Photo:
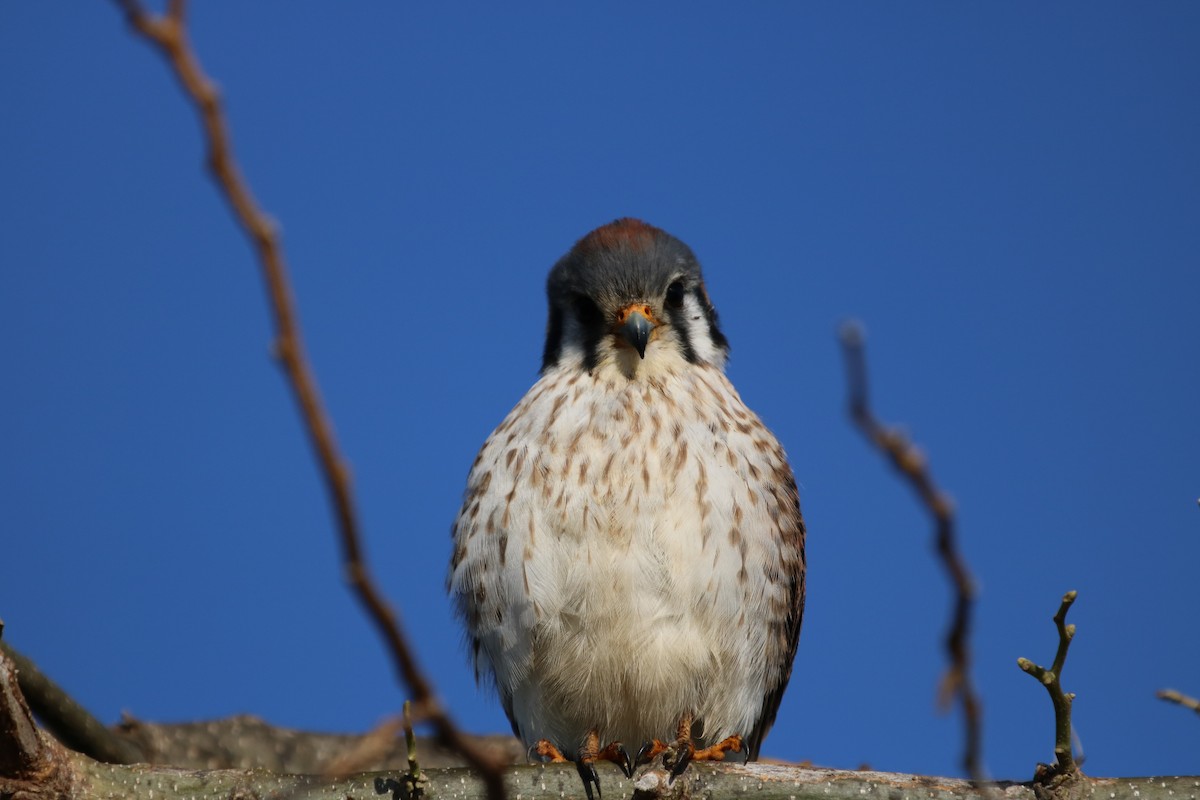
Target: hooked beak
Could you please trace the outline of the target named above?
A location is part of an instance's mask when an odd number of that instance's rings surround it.
[[[645,350],[651,334],[656,325],[653,314],[648,306],[644,304],[633,304],[621,310],[618,315],[616,331],[621,334],[626,341],[636,349],[643,360],[645,356]]]

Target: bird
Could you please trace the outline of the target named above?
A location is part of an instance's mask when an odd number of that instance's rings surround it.
[[[729,349],[693,250],[671,234],[637,219],[623,217],[585,234],[551,269],[546,284],[549,312],[539,378],[483,444],[469,472],[462,506],[453,524],[447,588],[463,625],[478,682],[492,682],[516,736],[544,760],[575,762],[589,798],[600,789],[596,761],[615,762],[627,776],[660,756],[673,781],[692,761],[758,757],[763,738],[772,725],[793,668],[805,603],[805,529],[794,475],[779,441],[744,403],[724,372]]]

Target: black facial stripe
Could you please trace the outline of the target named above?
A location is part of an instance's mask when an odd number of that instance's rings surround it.
[[[597,366],[599,358],[599,344],[603,337],[603,331],[593,333],[592,329],[586,329],[584,335],[584,350],[583,367],[590,375]]]
[[[550,312],[541,370],[542,374],[556,366],[561,358],[565,333],[565,314],[570,314],[578,324],[581,340],[583,361],[582,366],[590,373],[598,366],[600,345],[606,333],[605,319],[592,300],[578,294],[573,303],[565,308],[553,307]],[[683,303],[676,307],[667,306],[664,310],[679,343],[681,354],[688,363],[699,363],[700,357],[693,342],[690,314],[695,313],[690,303]],[[719,350],[729,351],[728,341],[719,329],[716,309],[710,304],[702,287],[696,285],[688,292],[704,315],[707,323],[707,332],[713,345]]]
[[[690,329],[688,325],[688,311],[686,302],[676,307],[667,307],[666,311],[673,329],[678,337],[683,357],[690,363],[694,364],[698,362],[698,357],[690,338]],[[698,294],[699,289],[693,289],[691,294],[698,299],[703,308],[703,303]]]
[[[584,353],[583,366],[590,374],[597,365],[599,357],[599,345],[605,334],[605,320],[604,315],[591,298],[580,295],[575,298],[573,311],[579,324],[582,333]]]
[[[602,314],[591,299],[578,295],[572,304],[565,309],[555,307],[551,309],[547,331],[547,336],[543,356],[542,373],[556,366],[561,358],[565,333],[565,314],[571,315],[576,323],[582,339],[581,343],[583,350],[583,366],[590,373],[597,366],[599,358],[599,346],[605,334],[605,322]]]
[[[552,307],[549,316],[541,370],[544,373],[556,364],[561,354],[563,333],[563,316],[561,310]]]

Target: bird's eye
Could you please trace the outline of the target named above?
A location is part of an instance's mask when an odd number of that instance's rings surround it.
[[[685,293],[685,288],[682,280],[676,280],[670,284],[667,290],[665,300],[667,306],[671,308],[680,308],[683,302]]]

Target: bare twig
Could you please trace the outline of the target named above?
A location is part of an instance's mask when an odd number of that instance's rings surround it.
[[[275,354],[281,363],[297,401],[336,512],[346,574],[359,599],[387,645],[400,676],[409,689],[422,717],[432,725],[440,742],[456,752],[481,773],[493,800],[503,800],[502,766],[472,744],[455,725],[434,694],[432,686],[419,667],[396,614],[377,589],[363,557],[350,477],[321,401],[317,384],[304,352],[280,241],[274,226],[254,198],[235,161],[219,94],[200,66],[186,35],[184,0],[171,0],[164,15],[148,13],[138,0],[115,0],[124,12],[131,27],[160,50],[198,112],[208,146],[208,166],[220,190],[232,208],[237,221],[253,243],[266,281],[276,327]]]
[[[970,627],[976,589],[967,565],[957,545],[953,503],[934,483],[924,457],[902,432],[886,427],[873,414],[868,403],[868,384],[864,352],[864,333],[858,323],[848,322],[841,326],[840,339],[847,369],[849,413],[855,424],[864,435],[893,465],[909,483],[934,520],[936,533],[936,548],[955,591],[953,617],[944,641],[950,663],[941,683],[939,695],[943,703],[957,695],[963,708],[965,744],[963,759],[964,769],[972,779],[983,780],[981,746],[982,706],[970,674]]]
[[[413,728],[410,703],[406,700],[403,710],[403,723],[407,754],[408,770],[404,777],[404,790],[403,795],[411,800],[419,800],[424,796],[426,779],[422,775],[417,754],[417,743]]]
[[[1051,698],[1055,713],[1055,750],[1057,765],[1050,776],[1071,776],[1079,771],[1072,749],[1071,707],[1076,694],[1062,692],[1061,676],[1069,646],[1075,634],[1075,625],[1065,623],[1067,612],[1078,594],[1073,589],[1063,596],[1059,610],[1053,618],[1058,632],[1059,640],[1054,660],[1049,670],[1023,658],[1018,658],[1017,663],[1020,668],[1040,681],[1046,688]]]
[[[1200,714],[1200,700],[1183,694],[1175,690],[1169,689],[1164,689],[1156,692],[1156,696],[1161,699],[1182,706]]]
[[[0,642],[0,650],[15,666],[21,690],[33,712],[47,729],[61,742],[75,751],[83,753],[101,762],[117,764],[131,764],[143,760],[142,754],[134,744],[118,736],[78,703],[56,683],[45,675],[32,661],[14,649],[7,642]]]
[[[417,753],[417,744],[411,714],[411,705],[409,701],[405,701],[403,709],[403,722],[409,771],[415,788],[419,789],[422,778]]]

